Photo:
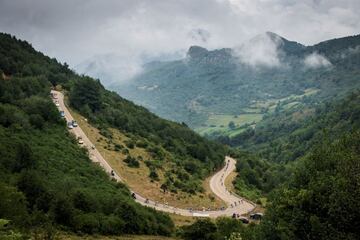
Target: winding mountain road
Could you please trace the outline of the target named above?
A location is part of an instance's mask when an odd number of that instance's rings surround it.
[[[139,194],[130,190],[136,197],[135,201],[144,206],[150,207],[160,211],[177,214],[184,216],[207,217],[215,218],[221,216],[231,216],[235,213],[241,215],[249,213],[255,208],[255,204],[247,200],[235,195],[227,190],[225,184],[225,180],[228,175],[235,170],[235,165],[236,161],[232,158],[226,156],[225,161],[225,166],[212,177],[210,181],[210,187],[214,194],[223,200],[228,206],[218,210],[214,210],[194,211],[190,209],[182,209],[158,203],[143,197]],[[69,129],[77,138],[81,137],[83,141],[83,146],[87,148],[89,152],[89,156],[92,161],[97,163],[111,176],[118,181],[123,182],[123,179],[115,172],[111,173],[113,170],[109,164],[102,156],[79,126]],[[52,90],[51,93],[56,96],[53,100],[58,106],[59,111],[64,111],[65,118],[68,123],[74,120],[64,102],[64,97],[61,92]]]

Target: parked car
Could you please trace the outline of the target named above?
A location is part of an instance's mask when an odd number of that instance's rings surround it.
[[[83,142],[82,137],[78,137],[78,143],[82,145],[83,143],[84,145],[84,140]]]
[[[64,111],[60,111],[60,115],[63,119],[65,116],[65,112]]]
[[[72,125],[73,127],[77,127],[78,125],[78,123],[74,120],[72,120]]]
[[[68,129],[73,129],[73,126],[71,122],[68,122],[67,125]]]
[[[55,101],[55,104],[58,108],[60,105],[58,101]]]
[[[254,214],[250,214],[250,219],[257,220],[261,220],[263,218],[263,214],[261,213],[252,213]]]

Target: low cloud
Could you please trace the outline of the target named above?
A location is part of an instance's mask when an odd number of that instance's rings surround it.
[[[344,58],[351,57],[351,55],[357,54],[360,53],[360,45],[356,45],[358,46],[348,48],[348,49],[342,52],[341,51],[340,57],[344,59]]]
[[[329,67],[332,65],[331,63],[326,57],[315,52],[305,57],[304,61],[304,65],[309,68],[314,68]]]
[[[182,50],[186,50],[192,45],[200,45],[210,50],[225,47],[231,48],[260,33],[272,30],[287,39],[293,39],[303,44],[310,45],[323,40],[360,33],[360,15],[358,11],[360,4],[360,0],[304,0],[300,1],[290,0],[173,0],[166,1],[162,0],[109,0],[105,1],[93,0],[64,0],[60,1],[52,0],[0,0],[0,31],[13,34],[22,39],[29,41],[37,49],[52,57],[56,57],[61,62],[66,62],[73,68],[83,62],[103,55],[114,54],[123,59],[114,61],[108,64],[129,66],[130,70],[114,66],[115,70],[118,69],[120,82],[124,72],[131,72],[143,61],[133,58],[141,58],[144,53],[150,56],[158,56]],[[267,39],[260,44],[260,49],[241,49],[242,60],[251,65],[279,66],[280,62],[276,50],[276,45]],[[109,75],[115,73],[111,67]],[[270,48],[264,47],[270,44]]]
[[[123,81],[130,78],[134,76],[142,71],[142,64],[141,59],[137,56],[129,57],[131,56],[123,56],[116,54],[104,54],[102,55],[97,55],[84,61],[81,63],[75,66],[75,69],[78,73],[88,75],[92,77],[101,79],[103,84],[106,86],[108,86],[116,82]]]
[[[252,67],[278,67],[281,65],[280,56],[281,52],[279,48],[281,46],[282,40],[281,38],[274,34],[269,33],[265,33],[257,36],[246,42],[239,47],[234,49],[235,56],[241,63],[246,64]]]
[[[200,43],[205,44],[207,43],[211,36],[210,32],[207,31],[207,30],[199,28],[195,29],[193,29],[188,33],[189,37],[195,41]]]

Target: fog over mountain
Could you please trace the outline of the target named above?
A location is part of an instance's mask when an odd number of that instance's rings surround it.
[[[81,72],[89,66],[96,68],[84,72],[101,78],[106,82],[121,81],[137,72],[143,63],[142,56],[146,55],[154,57],[170,54],[180,51],[185,52],[191,45],[199,45],[211,50],[226,47],[232,48],[259,34],[269,31],[274,32],[288,39],[294,39],[307,46],[328,39],[357,34],[360,30],[360,15],[358,11],[360,7],[360,0],[346,0],[342,1],[330,0],[306,0],[302,1],[276,0],[271,1],[255,0],[199,0],[195,1],[127,0],[118,1],[80,0],[49,1],[33,0],[24,1],[14,0],[0,0],[0,31],[14,34],[23,39],[27,39],[38,49],[68,64]],[[243,58],[251,64],[278,65],[274,49],[262,48],[255,54],[251,51],[251,58],[247,58],[249,52],[242,51]],[[105,66],[102,71],[96,71],[97,66],[101,68]],[[266,54],[265,62],[260,59]]]
[[[147,64],[134,78],[121,84],[111,84],[110,88],[117,91],[123,96],[149,109],[162,117],[185,123],[200,133],[210,133],[229,132],[226,125],[233,121],[247,117],[252,120],[244,123],[239,121],[237,132],[242,131],[241,127],[260,120],[264,114],[280,110],[281,102],[290,104],[284,108],[289,108],[296,105],[310,102],[314,103],[343,94],[359,87],[358,76],[360,35],[332,39],[310,46],[306,46],[295,41],[289,40],[275,33],[265,32],[232,48],[225,48],[210,50],[200,46],[191,46],[183,59],[172,61],[165,61],[155,64]]]

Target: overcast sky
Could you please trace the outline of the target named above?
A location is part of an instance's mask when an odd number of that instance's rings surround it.
[[[307,45],[332,38],[360,34],[360,0],[204,0],[60,0],[0,0],[0,31],[13,34],[32,43],[34,47],[48,55],[74,66],[81,62],[94,56],[111,53],[129,59],[143,53],[152,54],[165,53],[187,48],[191,45],[201,45],[208,48],[229,47],[235,46],[256,35],[269,30],[291,40],[295,40]]]

